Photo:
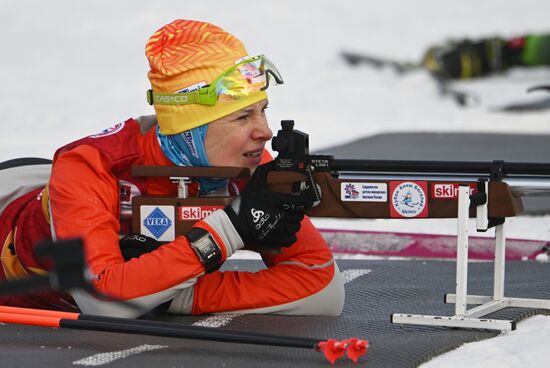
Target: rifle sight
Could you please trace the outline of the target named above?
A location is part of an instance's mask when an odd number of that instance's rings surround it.
[[[273,137],[272,142],[272,149],[279,153],[278,158],[298,158],[303,157],[309,154],[309,139],[308,134],[302,132],[294,129],[294,120],[282,120],[281,123],[282,129],[278,130],[277,136]]]

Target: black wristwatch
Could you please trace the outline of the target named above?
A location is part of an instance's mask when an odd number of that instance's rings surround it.
[[[205,273],[210,273],[215,271],[221,267],[222,254],[219,246],[209,232],[201,228],[194,228],[186,235],[192,246],[205,268]]]

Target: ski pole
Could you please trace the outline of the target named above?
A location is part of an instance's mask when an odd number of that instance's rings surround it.
[[[264,334],[229,330],[215,330],[211,328],[198,326],[186,326],[159,321],[139,320],[111,317],[95,316],[76,313],[4,306],[0,306],[0,322],[37,326],[113,332],[149,335],[156,336],[184,338],[239,343],[313,349],[322,352],[327,360],[332,364],[346,353],[349,358],[355,362],[367,351],[368,341],[355,338],[340,340],[331,339],[323,340],[301,337]]]

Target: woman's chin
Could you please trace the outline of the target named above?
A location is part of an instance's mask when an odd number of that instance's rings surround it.
[[[256,157],[245,157],[244,161],[242,162],[242,166],[245,167],[249,168],[252,171],[258,166],[260,165],[262,157],[260,156]]]

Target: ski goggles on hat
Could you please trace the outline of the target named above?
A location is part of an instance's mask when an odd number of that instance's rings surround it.
[[[242,97],[266,90],[269,86],[271,81],[277,85],[284,83],[282,78],[279,72],[272,62],[265,56],[261,55],[246,59],[233,66],[224,72],[210,84],[192,92],[170,93],[166,93],[156,92],[152,90],[147,90],[147,97],[149,105],[176,105],[199,104],[212,106],[219,102],[230,102]]]

